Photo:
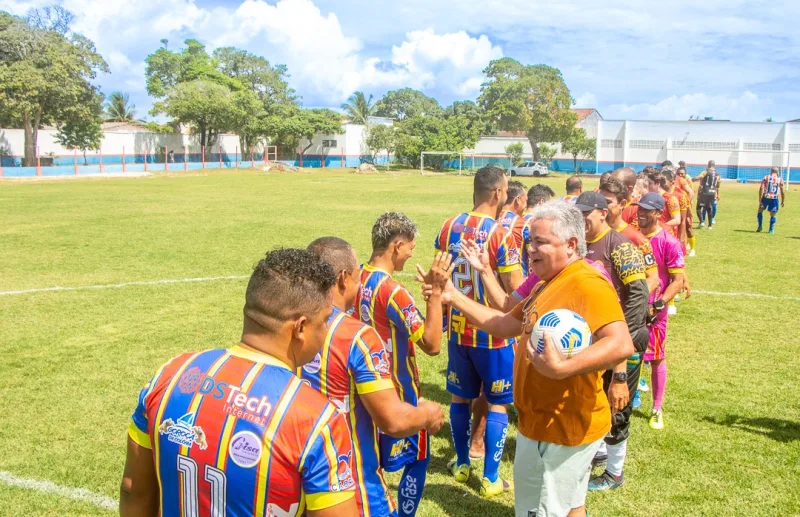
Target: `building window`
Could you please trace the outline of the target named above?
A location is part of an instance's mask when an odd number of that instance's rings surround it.
[[[665,140],[629,140],[629,147],[633,149],[662,149],[664,146]]]
[[[736,150],[737,144],[736,142],[724,142],[702,141],[673,141],[673,149],[686,149],[709,150]]]
[[[606,139],[602,139],[601,142],[601,147],[604,148],[609,148],[618,149],[622,148],[622,140]]]
[[[800,143],[796,143],[792,144],[789,144],[789,151],[792,152],[800,152]]]
[[[337,146],[337,141],[335,140],[323,140],[322,143],[322,147],[325,148],[336,148]]]
[[[743,149],[747,151],[781,151],[781,143],[765,143],[745,142],[743,145]]]

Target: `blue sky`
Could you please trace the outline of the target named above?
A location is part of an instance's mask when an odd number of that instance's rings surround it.
[[[536,0],[463,0],[459,2],[436,0],[216,0],[127,0],[62,0],[62,4],[76,14],[75,30],[93,39],[113,72],[97,79],[106,94],[117,89],[130,94],[141,117],[146,115],[152,102],[145,93],[144,58],[158,47],[160,38],[169,38],[171,46],[180,46],[184,38],[196,37],[210,48],[231,44],[288,65],[292,84],[308,107],[337,107],[356,89],[378,97],[388,90],[411,86],[446,103],[478,96],[484,66],[492,59],[507,55],[527,64],[543,63],[560,68],[577,106],[597,108],[606,119],[686,119],[692,115],[738,120],[800,119],[800,2],[785,3],[733,0],[664,0],[658,3],[637,0],[548,2]],[[1,0],[0,8],[19,14],[54,0]]]

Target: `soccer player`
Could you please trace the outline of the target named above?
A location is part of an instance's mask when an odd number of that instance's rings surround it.
[[[538,206],[552,199],[557,194],[549,186],[542,184],[533,185],[528,191],[527,196],[527,204],[525,212],[523,216],[525,223],[522,230],[522,242],[520,247],[519,245],[521,263],[523,275],[526,279],[529,274],[528,259],[528,250],[531,244],[530,222],[532,218],[532,211]]]
[[[699,182],[699,189],[697,205],[697,213],[699,221],[699,228],[703,228],[705,221],[706,215],[708,215],[708,229],[712,229],[715,220],[716,210],[716,205],[719,198],[720,181],[720,177],[716,170],[714,160],[708,162],[708,167],[697,177],[692,179]]]
[[[356,482],[356,501],[362,515],[389,516],[398,514],[380,465],[378,427],[383,434],[399,439],[416,435],[423,430],[432,433],[438,432],[443,422],[443,412],[437,403],[420,400],[416,406],[400,400],[392,380],[391,361],[383,342],[375,329],[348,315],[353,308],[360,285],[360,269],[355,252],[347,242],[335,237],[322,237],[312,242],[307,248],[332,267],[336,276],[336,283],[332,290],[333,314],[328,322],[329,329],[322,348],[313,361],[303,366],[299,374],[347,415],[353,442],[353,475]],[[399,502],[400,515],[415,515],[424,486],[424,470],[421,478],[412,486],[404,483]],[[440,292],[442,285],[431,297],[434,303],[440,304]],[[439,257],[433,267],[439,267],[439,262],[449,261],[449,257]],[[398,447],[402,448],[406,441],[400,439]]]
[[[652,193],[656,193],[662,196],[665,202],[665,208],[662,212],[662,217],[660,223],[666,228],[675,236],[677,236],[677,228],[680,223],[680,205],[677,197],[668,192],[669,186],[669,182],[662,172],[654,169],[646,174],[648,192]],[[638,216],[638,208],[637,210],[637,218]]]
[[[246,289],[243,330],[240,343],[231,348],[184,353],[164,364],[142,390],[128,430],[127,456],[120,493],[120,516],[226,515],[233,517],[256,515],[288,516],[306,513],[310,517],[353,517],[359,515],[354,497],[353,452],[346,418],[325,398],[294,375],[298,367],[312,360],[322,347],[331,313],[330,290],[336,280],[332,268],[307,250],[285,249],[268,252],[255,268]]]
[[[778,202],[778,194],[780,194],[780,207],[783,207],[785,203],[785,194],[782,179],[780,176],[780,169],[777,167],[773,167],[768,175],[763,178],[759,190],[759,196],[760,202],[757,217],[758,223],[757,232],[761,232],[763,224],[763,210],[770,212],[770,220],[769,233],[774,235],[774,227],[777,220],[777,213],[779,209]]]
[[[560,199],[567,202],[574,203],[576,198],[583,192],[582,181],[577,175],[569,177],[566,181],[566,195]]]
[[[524,214],[527,207],[527,197],[524,185],[520,182],[515,180],[508,181],[507,199],[502,211],[498,222],[511,234],[518,249],[521,249],[523,238],[523,229],[525,225],[525,221]]]
[[[368,263],[364,265],[361,274],[361,285],[356,301],[356,312],[362,322],[373,327],[385,343],[392,380],[401,401],[416,406],[422,397],[416,355],[417,346],[427,355],[439,355],[441,346],[442,334],[442,306],[439,300],[429,300],[426,306],[427,319],[434,324],[427,325],[408,290],[392,278],[393,273],[404,269],[406,263],[413,255],[418,232],[415,224],[404,214],[388,211],[377,219],[372,229],[372,253]],[[418,434],[404,438],[397,438],[385,433],[380,434],[380,446],[381,466],[388,472],[404,470],[399,486],[398,506],[405,514],[414,515],[423,494],[430,454],[430,437],[423,429]]]
[[[694,190],[691,185],[691,181],[687,177],[685,166],[681,166],[676,172],[677,177],[676,182],[677,187],[685,194],[688,200],[688,205],[686,209],[685,223],[686,241],[689,252],[688,256],[695,257],[696,247],[696,239],[694,234],[693,221],[693,213],[691,207],[692,201],[695,195]],[[682,218],[683,216],[683,208],[682,210]]]
[[[639,199],[634,196],[634,191],[639,178],[633,169],[629,167],[622,167],[613,171],[613,177],[622,182],[625,187],[626,191],[625,201],[622,206],[621,217],[625,223],[630,224],[636,219],[636,211],[637,207],[635,203]]]
[[[651,292],[648,322],[649,332],[649,344],[643,359],[651,364],[651,379],[653,394],[653,409],[649,424],[652,429],[664,429],[664,422],[662,408],[667,376],[667,368],[665,356],[665,350],[667,331],[667,305],[682,288],[684,275],[684,259],[679,240],[659,225],[665,206],[663,197],[656,193],[647,193],[639,202],[638,218],[641,231],[649,238],[653,248],[654,256],[659,269],[660,287],[657,291]]]
[[[636,353],[603,374],[603,384],[613,415],[611,429],[594,459],[597,464],[607,460],[606,471],[589,482],[589,490],[606,490],[618,488],[624,484],[623,469],[626,454],[633,398],[638,386],[641,364],[641,354],[647,350],[648,332],[645,322],[649,294],[646,278],[644,257],[634,243],[607,223],[609,208],[605,198],[601,193],[585,192],[576,201],[576,207],[582,212],[585,221],[587,250],[586,258],[602,263],[611,274],[612,282],[619,298]]]
[[[451,393],[450,420],[456,458],[448,467],[458,482],[467,482],[471,472],[469,453],[470,419],[470,403],[483,392],[489,404],[486,429],[484,437],[485,459],[481,491],[481,496],[490,497],[511,490],[511,483],[498,477],[498,469],[505,443],[508,421],[506,406],[513,401],[512,381],[514,353],[513,340],[498,338],[474,326],[453,306],[447,311],[448,347],[447,390]],[[519,252],[511,236],[495,220],[507,197],[507,179],[503,170],[490,165],[477,171],[474,179],[473,210],[448,218],[434,242],[438,251],[449,251],[455,259],[456,268],[452,275],[452,282],[460,292],[481,304],[489,305],[480,276],[472,270],[468,261],[459,255],[462,240],[472,240],[488,249],[492,268],[499,276],[507,292],[511,292],[522,283]]]

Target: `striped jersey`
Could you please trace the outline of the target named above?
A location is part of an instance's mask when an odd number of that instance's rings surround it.
[[[385,344],[390,359],[391,377],[399,397],[403,401],[416,406],[420,395],[420,383],[416,357],[416,343],[421,340],[425,329],[425,320],[417,308],[412,296],[404,286],[393,279],[386,271],[365,264],[362,269],[361,278],[361,287],[356,300],[356,306],[361,321],[375,329]]]
[[[140,392],[138,405],[133,415],[128,434],[136,443],[152,451],[160,492],[160,515],[179,515],[203,517],[225,516],[301,516],[306,509],[317,510],[338,504],[354,496],[353,453],[349,430],[344,416],[320,394],[302,382],[289,367],[274,358],[237,345],[233,348],[183,354],[166,363]]]
[[[501,215],[499,222],[503,228],[510,232],[515,243],[519,251],[523,276],[528,277],[528,258],[527,251],[530,246],[531,240],[531,231],[529,223],[532,218],[532,214],[526,214],[519,216],[514,212],[506,210]]]
[[[469,212],[452,217],[445,222],[434,242],[436,250],[449,251],[453,256],[456,267],[451,277],[455,288],[478,303],[490,306],[479,274],[471,268],[467,260],[460,255],[461,240],[474,240],[478,245],[485,246],[489,255],[491,268],[497,273],[509,272],[520,268],[520,254],[512,235],[492,218],[484,214],[473,212]],[[460,345],[483,348],[501,348],[509,345],[512,341],[494,337],[471,324],[463,314],[450,305],[446,316],[449,341]]]
[[[764,177],[762,181],[761,185],[763,192],[763,198],[770,199],[778,199],[779,192],[782,186],[782,178],[778,175],[771,174]]]
[[[347,415],[353,443],[353,475],[356,482],[356,498],[360,514],[366,517],[380,517],[390,515],[396,507],[380,468],[378,430],[370,415],[359,396],[387,389],[394,389],[391,377],[389,356],[380,337],[375,330],[334,307],[334,312],[329,321],[329,328],[323,347],[314,360],[298,370],[302,379],[324,395]]]

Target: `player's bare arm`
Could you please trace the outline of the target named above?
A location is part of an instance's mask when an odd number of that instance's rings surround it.
[[[606,370],[612,368],[635,353],[635,349],[628,330],[627,324],[623,321],[616,321],[603,326],[594,333],[595,338],[591,346],[581,353],[566,359],[556,349],[549,334],[545,333],[545,348],[541,354],[537,353],[530,341],[526,343],[527,349],[527,357],[534,367],[544,376],[555,379],[563,379],[582,374]]]
[[[156,517],[159,512],[159,490],[153,458],[151,451],[128,438],[127,449],[127,455],[120,490],[120,502],[119,509],[121,517]]]
[[[660,286],[660,280],[658,274],[658,270],[656,269],[646,273],[646,281],[648,288],[648,292],[651,293],[655,292]]]
[[[505,289],[506,293],[512,293],[521,286],[524,281],[524,279],[521,268],[518,267],[510,271],[503,273],[499,275]]]
[[[677,273],[670,273],[670,284],[666,288],[663,293],[661,297],[664,303],[668,303],[680,292],[683,287],[683,283],[684,275],[683,271]]]
[[[359,395],[368,412],[381,431],[395,438],[402,438],[413,435],[423,429],[427,429],[433,435],[439,431],[443,423],[444,415],[440,406],[434,402],[421,400],[416,407],[400,400],[395,389],[390,388],[374,392]]]
[[[451,274],[455,266],[452,262],[452,258],[450,254],[446,252],[438,252],[435,257],[429,271],[426,274],[419,264],[416,266],[419,274],[425,279],[425,283],[432,286],[432,291],[430,296],[425,299],[426,303],[426,320],[433,322],[440,322],[442,319],[443,308],[441,298],[441,293],[446,285],[446,281],[440,284],[434,284],[434,277],[432,271],[437,270],[442,270]],[[426,325],[422,338],[417,344],[427,355],[432,356],[438,355],[441,349],[442,331],[441,326],[437,324]],[[436,278],[441,282],[441,276]]]

